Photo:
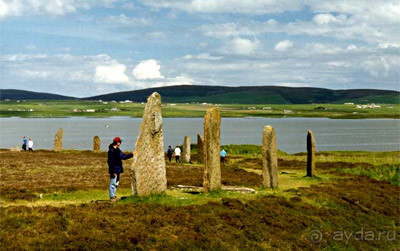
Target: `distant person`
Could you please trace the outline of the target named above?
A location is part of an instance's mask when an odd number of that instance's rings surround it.
[[[122,160],[126,160],[127,159],[132,158],[135,152],[133,152],[127,155],[123,154],[123,153],[119,148],[121,144],[122,140],[118,137],[114,137],[113,141],[109,146],[108,157],[108,161],[107,161],[109,168],[110,180],[109,193],[110,199],[113,203],[117,200],[116,193],[117,188],[119,184],[120,178],[120,174],[124,172],[123,169]]]
[[[25,152],[27,148],[27,142],[28,144],[27,139],[24,135],[23,137],[22,148]]]
[[[181,150],[177,145],[174,151],[175,153],[175,157],[176,163],[181,163],[180,157],[181,153]]]
[[[170,163],[173,155],[173,151],[170,145],[169,147],[168,145],[167,156],[169,160]]]
[[[223,164],[224,166],[226,157],[226,152],[223,148],[221,152],[220,153],[222,166]]]
[[[32,138],[29,138],[28,145],[28,149],[29,151],[33,151],[33,142]]]

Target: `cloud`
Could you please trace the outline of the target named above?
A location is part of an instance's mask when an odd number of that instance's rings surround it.
[[[133,76],[137,79],[141,80],[152,79],[160,79],[165,78],[161,75],[160,71],[160,67],[161,68],[157,61],[153,59],[148,59],[150,60],[145,60],[139,63],[132,71]]]
[[[140,26],[147,26],[152,24],[152,20],[151,19],[143,18],[130,17],[123,14],[119,15],[113,16],[108,16],[105,20],[106,23],[115,24],[129,27]]]
[[[209,60],[220,60],[224,58],[221,56],[212,56],[208,53],[202,53],[195,55],[191,55],[189,54],[184,56],[182,59],[188,59],[186,60],[192,59]]]
[[[204,13],[235,13],[255,15],[269,13],[280,13],[286,11],[298,11],[304,7],[300,1],[280,0],[262,0],[254,1],[232,0],[189,0],[185,1],[167,0],[162,1],[156,0],[141,0],[140,3],[156,8],[165,8],[181,10],[191,13],[195,12]]]
[[[121,0],[95,0],[97,1],[89,0],[26,0],[14,0],[10,1],[6,0],[0,0],[0,18],[15,16],[40,15],[63,15],[76,12],[79,9],[89,9],[98,6],[110,7],[116,2]]]
[[[280,42],[275,45],[274,49],[277,51],[285,51],[290,48],[293,47],[293,42],[288,40],[284,40]]]
[[[338,23],[345,22],[347,18],[347,16],[342,14],[343,15],[334,16],[331,14],[318,14],[313,17],[313,21],[317,24],[321,25],[325,25],[331,23]]]
[[[227,54],[231,54],[246,55],[253,53],[259,46],[259,42],[258,41],[254,41],[254,42],[248,39],[242,38],[236,38],[234,39],[229,41],[224,44],[226,45],[222,48],[222,52]]]
[[[99,83],[120,84],[125,84],[129,83],[129,79],[127,75],[125,74],[126,68],[126,66],[122,64],[117,64],[113,65],[100,65],[96,67],[95,72],[93,79],[94,82]]]

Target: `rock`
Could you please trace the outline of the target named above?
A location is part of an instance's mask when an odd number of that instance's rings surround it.
[[[183,162],[190,162],[191,157],[190,154],[191,149],[190,136],[187,136],[187,134],[184,138],[182,153],[182,158]]]
[[[20,152],[21,151],[19,147],[17,146],[15,147],[13,147],[9,150],[12,152]]]
[[[197,145],[198,148],[197,152],[198,150],[199,163],[204,163],[204,141],[201,135],[199,133],[197,136]]]
[[[220,125],[221,121],[220,114],[220,110],[218,107],[208,108],[204,120],[204,160],[205,164],[203,182],[203,188],[205,192],[216,190],[221,188],[221,178],[220,155]]]
[[[99,137],[100,136],[94,136],[93,143],[93,151],[96,152],[100,152],[101,150],[101,141]]]
[[[307,172],[306,176],[309,177],[313,177],[315,174],[315,144],[313,132],[310,130],[309,129],[307,136]]]
[[[133,159],[131,178],[132,178],[131,187],[132,191],[132,195],[147,196],[145,195],[165,193],[167,186],[167,180],[163,146],[164,142],[162,129],[161,96],[156,91],[148,97],[146,106],[145,106],[141,125],[135,148],[136,153]]]
[[[54,137],[54,151],[61,151],[63,147],[63,130],[61,127],[57,132]]]
[[[263,145],[262,149],[263,167],[262,175],[263,177],[263,184],[262,182],[263,187],[275,188],[278,187],[278,169],[277,154],[276,137],[273,126],[266,125],[263,130],[263,140],[262,138]]]

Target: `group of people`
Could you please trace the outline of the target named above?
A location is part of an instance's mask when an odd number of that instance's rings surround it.
[[[110,181],[109,190],[109,196],[111,201],[114,202],[117,200],[116,193],[120,180],[120,174],[124,172],[122,162],[122,160],[126,160],[131,158],[137,153],[134,151],[129,154],[124,154],[119,148],[121,145],[122,141],[120,137],[114,137],[113,142],[109,145],[108,156],[108,161],[107,161],[109,168]],[[177,145],[173,151],[171,146],[168,146],[167,155],[170,163],[174,154],[175,156],[176,163],[181,163],[180,157],[181,155],[181,149]],[[220,153],[222,166],[225,164],[226,152],[223,148]]]
[[[180,159],[181,154],[181,150],[178,145],[177,147],[176,145],[176,147],[173,151],[170,145],[169,147],[168,145],[167,156],[169,160],[170,163],[172,159],[172,156],[175,155],[176,164],[177,163],[182,163]]]
[[[29,140],[24,136],[23,135],[22,148],[25,151],[27,151],[27,147],[28,148],[28,152],[29,151],[33,151],[33,142],[32,138],[29,138]]]
[[[172,150],[171,146],[168,146],[167,155],[169,162],[171,162],[173,154],[175,157],[176,163],[182,163],[180,159],[181,153],[181,149],[177,145],[174,150]],[[225,150],[223,148],[222,151],[220,152],[221,162],[223,166],[225,163],[226,156],[227,154]]]

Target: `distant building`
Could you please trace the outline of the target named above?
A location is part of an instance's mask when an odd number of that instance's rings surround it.
[[[249,110],[256,110],[256,107],[248,107]]]
[[[85,112],[91,113],[95,112],[95,109],[86,109]]]
[[[269,107],[264,107],[261,109],[266,110],[271,110],[273,108]]]
[[[294,112],[291,110],[284,110],[283,112],[286,114],[291,114]]]
[[[347,102],[343,104],[347,105],[354,105],[354,103],[350,102]]]
[[[372,104],[362,105],[357,105],[356,108],[359,109],[364,109],[369,108],[373,109],[377,108],[381,108],[381,106],[379,105],[374,104],[376,103],[370,103]]]
[[[114,107],[114,108],[111,109],[112,112],[118,112],[120,110],[118,109]]]
[[[107,105],[109,103],[107,102],[103,102],[103,104]]]

